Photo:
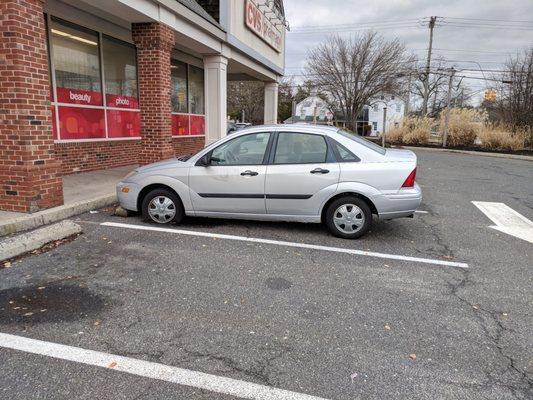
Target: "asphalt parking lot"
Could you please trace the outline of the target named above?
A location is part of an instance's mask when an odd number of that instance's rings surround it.
[[[414,218],[380,222],[361,240],[349,241],[332,237],[319,225],[287,224],[201,219],[190,219],[171,230],[186,230],[193,234],[133,229],[129,226],[155,227],[135,217],[118,218],[106,210],[77,217],[85,232],[74,240],[45,253],[27,256],[0,270],[0,333],[43,341],[30,343],[34,351],[20,351],[0,345],[0,399],[37,399],[171,399],[289,398],[364,399],[528,399],[533,397],[533,296],[532,292],[533,244],[490,228],[491,222],[471,201],[502,202],[529,219],[533,219],[533,166],[530,162],[420,150],[418,180],[425,194],[421,210]],[[214,234],[273,240],[278,243],[213,236]],[[351,253],[297,244],[356,250]],[[54,344],[69,345],[77,349],[57,348]],[[136,360],[150,361],[157,364],[138,364]],[[82,352],[90,349],[107,355]],[[209,375],[186,375],[198,371]]]

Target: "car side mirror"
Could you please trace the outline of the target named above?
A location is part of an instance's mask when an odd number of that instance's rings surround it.
[[[206,167],[210,165],[211,165],[211,160],[210,153],[209,153],[207,154],[206,154],[199,159],[196,164],[198,166],[202,166]]]

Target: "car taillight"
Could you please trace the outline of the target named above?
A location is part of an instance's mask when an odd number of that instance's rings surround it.
[[[407,188],[414,187],[416,175],[416,166],[415,168],[409,175],[405,181],[402,186],[402,188]]]

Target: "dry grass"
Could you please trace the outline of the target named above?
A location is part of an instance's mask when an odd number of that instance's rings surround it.
[[[490,150],[521,150],[526,148],[526,144],[531,132],[526,129],[517,129],[513,130],[510,126],[499,124],[484,126],[478,136],[481,142],[481,147]]]
[[[458,147],[462,146],[469,147],[473,146],[476,139],[483,129],[483,125],[487,118],[484,112],[475,109],[453,108],[450,111],[447,144],[452,147]],[[440,132],[444,131],[445,116],[446,112],[444,110],[440,115],[439,121],[440,123]]]
[[[486,113],[479,110],[454,108],[450,110],[449,130],[447,143],[448,147],[474,147],[477,138],[481,142],[479,148],[493,150],[515,151],[525,149],[533,144],[533,128],[515,128],[502,124],[488,124]],[[427,117],[419,117],[411,116],[405,117],[401,126],[391,129],[386,135],[387,142],[394,144],[417,145],[424,145],[429,142],[431,129],[437,124],[441,135],[444,129],[445,111],[443,111],[437,121]]]
[[[413,144],[418,145],[423,144],[427,144],[429,140],[431,128],[433,124],[433,119],[426,117],[418,117],[410,116],[405,118],[400,126],[392,129],[386,133],[386,140],[391,143],[396,144]]]

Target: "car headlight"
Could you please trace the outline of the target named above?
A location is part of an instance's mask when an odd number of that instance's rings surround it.
[[[126,180],[131,177],[137,174],[138,172],[135,170],[132,171],[125,176],[124,176],[123,180]]]

